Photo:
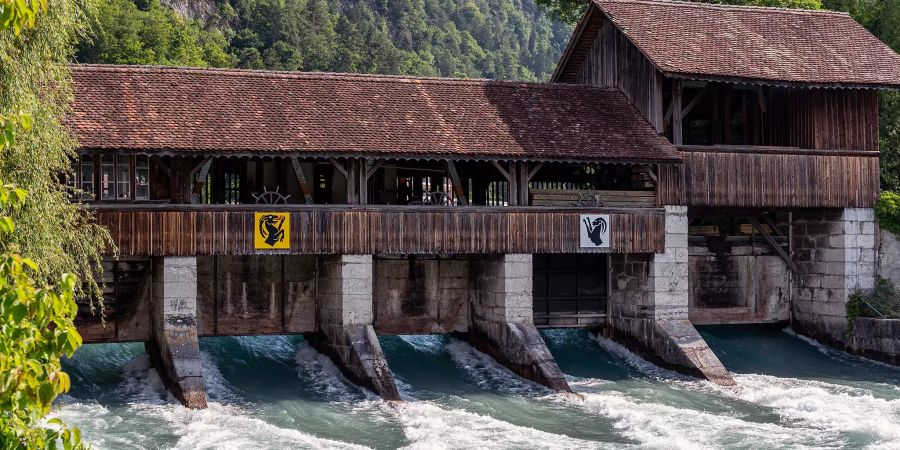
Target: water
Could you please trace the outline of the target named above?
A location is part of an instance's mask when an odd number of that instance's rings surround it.
[[[703,328],[702,333],[736,379],[737,386],[726,388],[688,378],[649,364],[615,344],[578,330],[544,332],[544,337],[578,396],[557,394],[519,378],[463,342],[444,336],[384,337],[382,343],[406,403],[391,405],[348,383],[331,363],[298,337],[211,338],[200,341],[210,406],[201,412],[184,409],[167,394],[139,344],[86,345],[65,366],[73,378],[73,392],[61,399],[55,414],[80,427],[96,449],[161,448],[190,449],[291,448],[487,448],[494,449],[659,448],[900,448],[900,370],[828,350],[775,327],[732,327]]]

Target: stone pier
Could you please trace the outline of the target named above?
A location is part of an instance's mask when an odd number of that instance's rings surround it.
[[[145,343],[152,362],[171,393],[189,408],[201,409],[207,407],[207,398],[204,385],[197,332],[197,265],[195,257],[161,257],[153,259],[151,295],[151,321],[150,340]]]
[[[857,291],[869,291],[875,287],[876,271],[876,230],[874,208],[845,208],[801,211],[794,214],[793,226],[794,240],[794,257],[800,271],[794,284],[792,303],[792,326],[799,332],[827,344],[841,348],[847,343],[846,331],[848,327],[846,306],[849,295]]]
[[[665,252],[650,255],[624,254],[611,254],[611,287],[609,295],[610,307],[609,327],[612,338],[654,363],[724,385],[734,385],[733,379],[688,319],[689,298],[688,285],[688,229],[687,208],[683,206],[666,206],[665,233]]]
[[[569,385],[535,326],[533,322],[532,273],[532,254],[507,254],[483,257],[470,263],[470,316],[469,331],[464,336],[472,345],[491,356],[522,377],[547,386],[555,390],[571,392]]]
[[[373,327],[373,260],[371,255],[331,255],[320,257],[318,288],[318,331],[312,340],[317,349],[330,357],[350,380],[374,392],[387,400],[400,400],[400,395]]]

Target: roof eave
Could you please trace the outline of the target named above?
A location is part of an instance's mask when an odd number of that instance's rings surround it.
[[[808,81],[799,81],[755,78],[732,76],[726,76],[714,74],[688,73],[676,72],[661,70],[665,77],[670,78],[714,82],[721,82],[737,84],[747,84],[773,86],[797,88],[853,89],[870,89],[893,90],[900,90],[900,81],[894,84],[884,83],[832,82],[828,83]]]

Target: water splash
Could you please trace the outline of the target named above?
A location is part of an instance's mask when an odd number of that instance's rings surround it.
[[[576,439],[563,435],[549,433],[526,427],[518,426],[488,416],[457,409],[449,409],[430,402],[425,401],[401,404],[396,407],[394,413],[399,421],[403,424],[405,434],[410,443],[403,448],[412,449],[459,449],[482,448],[503,449],[577,449],[604,448],[604,444]]]
[[[304,341],[298,344],[295,358],[298,376],[303,384],[319,398],[334,402],[350,402],[377,398],[376,395],[352,384],[342,375],[340,371],[328,357],[318,352],[308,343]]]
[[[477,350],[470,345],[457,339],[452,339],[446,344],[445,349],[450,355],[454,363],[465,372],[466,376],[481,389],[499,391],[506,394],[521,395],[536,395],[548,393],[548,388],[523,379],[498,363],[491,357]]]

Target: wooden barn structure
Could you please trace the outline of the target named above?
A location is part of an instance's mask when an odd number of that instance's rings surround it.
[[[794,328],[829,343],[841,346],[846,326],[846,298],[850,292],[875,287],[875,228],[873,207],[879,193],[879,90],[900,87],[900,57],[845,13],[775,8],[743,7],[656,0],[593,0],[575,31],[554,74],[553,82],[618,88],[655,128],[683,153],[684,163],[672,177],[682,183],[690,221],[690,318],[695,323],[775,322],[792,319]]]
[[[538,333],[537,327],[605,327],[612,337],[659,364],[726,384],[733,381],[691,324],[794,320],[795,329],[831,343],[839,341],[846,326],[846,295],[874,286],[874,202],[878,194],[878,90],[900,86],[900,58],[845,14],[699,4],[660,0],[594,0],[578,25],[550,84],[364,75],[92,65],[72,66],[76,100],[67,122],[80,142],[80,153],[66,182],[110,232],[118,254],[104,262],[106,324],[84,312],[77,325],[88,342],[143,341],[173,392],[188,406],[205,406],[197,336],[304,333],[350,377],[388,399],[400,398],[375,334],[457,333],[523,376],[559,390],[570,389]]]

